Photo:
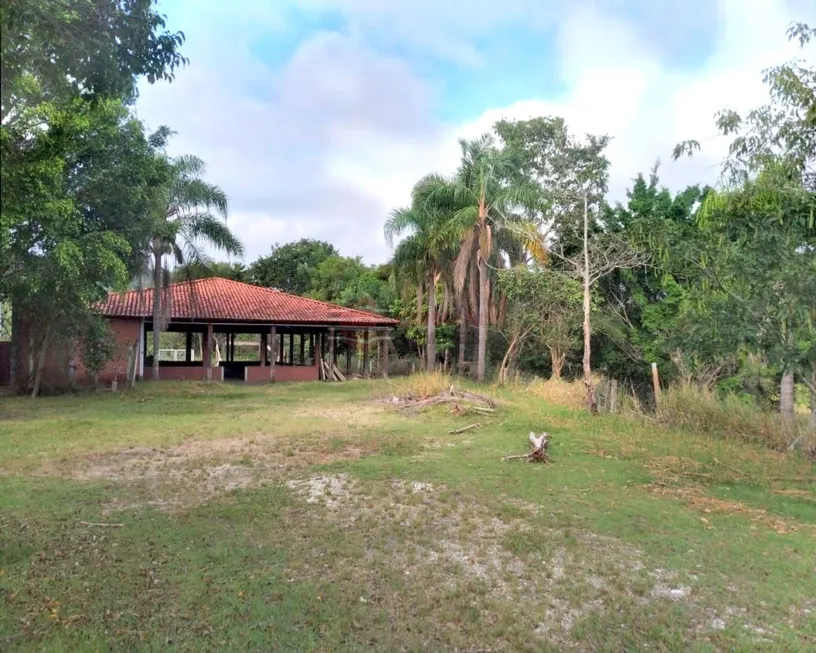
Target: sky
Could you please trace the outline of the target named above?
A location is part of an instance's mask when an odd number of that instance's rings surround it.
[[[813,48],[802,51],[787,42],[785,32],[792,20],[816,24],[816,2],[809,0],[339,0],[159,0],[159,10],[167,16],[168,28],[186,34],[183,52],[191,61],[172,83],[141,84],[137,112],[151,129],[166,124],[176,131],[169,148],[170,155],[195,154],[207,163],[206,179],[226,191],[230,204],[228,223],[244,243],[247,265],[276,244],[308,237],[331,241],[344,256],[361,256],[368,263],[383,263],[390,255],[381,228],[390,211],[408,203],[412,185],[428,172],[454,172],[459,158],[458,138],[479,136],[501,118],[518,119],[551,115],[563,116],[573,134],[610,134],[610,201],[623,201],[634,177],[660,161],[660,183],[675,191],[694,183],[715,183],[728,142],[715,134],[714,114],[724,108],[744,111],[768,101],[762,70],[795,57],[816,58]],[[702,152],[691,159],[671,161],[672,146],[689,137],[701,141]]]

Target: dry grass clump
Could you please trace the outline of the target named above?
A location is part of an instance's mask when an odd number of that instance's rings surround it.
[[[793,421],[785,420],[781,415],[763,410],[741,401],[734,395],[721,396],[710,390],[688,385],[676,385],[665,390],[662,394],[657,412],[658,421],[666,425],[706,433],[713,433],[744,441],[763,444],[777,450],[786,450],[793,444],[804,450],[816,439],[816,434],[809,432],[806,419],[798,418]]]
[[[394,396],[416,400],[425,399],[436,396],[450,389],[453,384],[453,380],[450,375],[437,371],[432,372],[421,372],[397,379],[394,384],[393,389]]]
[[[537,377],[527,385],[526,391],[550,404],[577,409],[582,409],[585,405],[585,391],[582,381],[568,381],[556,378],[544,379]]]

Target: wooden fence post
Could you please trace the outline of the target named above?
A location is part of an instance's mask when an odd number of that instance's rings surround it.
[[[651,366],[652,377],[654,393],[655,403],[655,410],[658,407],[660,398],[661,391],[659,377],[658,369],[656,363],[652,363]]]
[[[618,385],[616,379],[612,379],[610,383],[609,411],[611,414],[615,414],[617,412],[618,394]]]

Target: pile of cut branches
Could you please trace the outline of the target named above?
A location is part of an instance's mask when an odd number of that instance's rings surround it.
[[[432,406],[447,404],[451,406],[451,412],[456,415],[476,414],[490,417],[495,411],[497,404],[495,400],[487,396],[457,388],[452,385],[448,389],[430,397],[419,398],[394,396],[387,400],[389,404],[394,405],[407,412],[416,412]]]
[[[514,455],[503,457],[501,461],[516,460],[520,460],[524,459],[528,462],[549,462],[549,457],[547,452],[550,442],[550,433],[544,432],[538,435],[531,431],[529,435],[529,441],[530,449],[528,453],[519,455]]]

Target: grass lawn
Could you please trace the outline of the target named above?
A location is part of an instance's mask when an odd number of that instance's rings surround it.
[[[129,394],[0,400],[0,650],[132,650],[429,651],[816,650],[816,488],[813,464],[756,447],[607,417],[593,418],[516,391],[495,391],[502,404],[491,418],[454,415],[447,405],[408,415],[378,399],[400,391],[400,383],[354,381],[343,384],[302,384],[250,387],[227,384],[144,384]],[[499,461],[503,455],[525,452],[530,429],[553,433],[552,465]],[[484,426],[456,436],[448,432],[476,421]]]

